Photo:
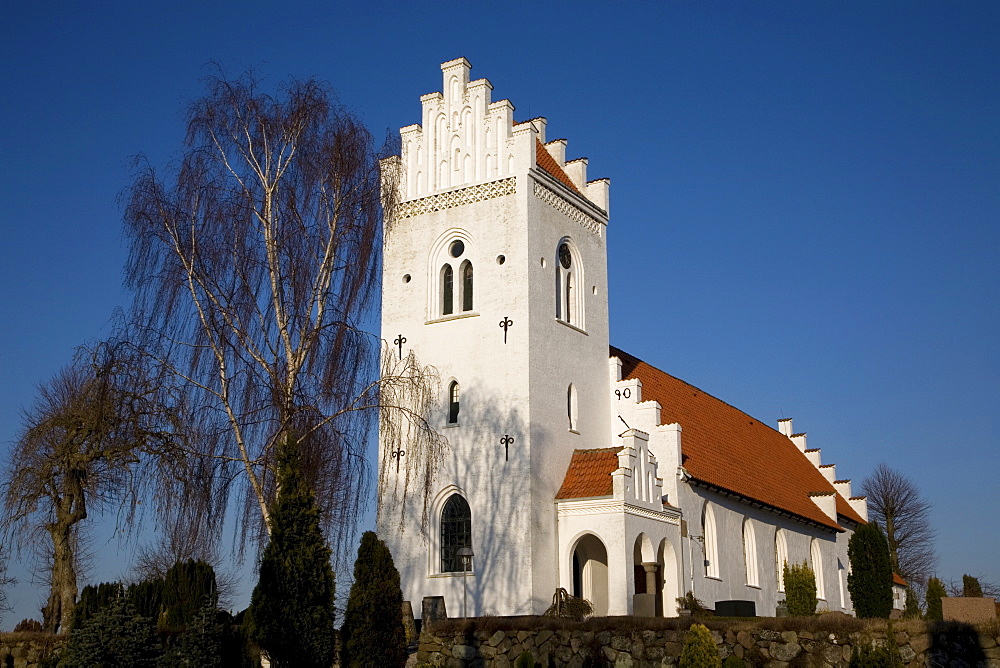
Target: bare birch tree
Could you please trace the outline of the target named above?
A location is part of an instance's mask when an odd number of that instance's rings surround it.
[[[1,523],[20,551],[36,550],[43,579],[51,588],[43,613],[43,628],[51,632],[69,631],[75,605],[82,522],[92,515],[114,507],[119,513],[118,522],[128,524],[136,519],[140,501],[156,477],[152,461],[171,456],[180,441],[179,420],[159,403],[163,396],[162,385],[147,374],[141,359],[127,343],[106,341],[91,348],[81,348],[76,360],[39,389],[34,405],[23,413],[24,427],[15,444],[3,480],[4,511]]]
[[[237,80],[210,77],[206,95],[189,106],[185,151],[164,182],[144,158],[137,161],[135,180],[126,193],[126,230],[132,244],[126,281],[135,291],[134,319],[143,328],[145,348],[177,378],[201,435],[198,457],[228,464],[227,470],[201,495],[185,495],[176,511],[202,517],[206,502],[218,498],[230,478],[240,501],[241,546],[269,531],[270,507],[274,498],[276,445],[291,436],[299,446],[306,480],[313,487],[334,552],[342,554],[364,503],[371,479],[365,452],[379,410],[386,410],[378,364],[379,340],[362,330],[376,312],[384,210],[392,210],[393,174],[381,174],[373,138],[359,120],[331,99],[329,88],[313,80],[288,82],[275,97],[264,93],[251,73]],[[442,443],[423,418],[400,401],[401,418],[415,425],[408,437],[424,443]],[[415,364],[402,383],[421,388],[433,374]],[[380,201],[380,179],[390,180]]]
[[[893,570],[909,582],[923,585],[934,572],[936,561],[934,546],[935,533],[930,523],[931,504],[922,496],[916,484],[904,474],[891,468],[883,462],[862,483],[862,493],[867,496],[870,519],[884,527],[889,547]]]

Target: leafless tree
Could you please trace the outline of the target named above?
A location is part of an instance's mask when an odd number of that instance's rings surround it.
[[[75,605],[80,543],[80,524],[93,513],[116,508],[120,524],[136,520],[142,498],[156,474],[146,462],[171,456],[174,444],[179,442],[179,420],[157,402],[163,396],[159,382],[148,375],[141,359],[127,343],[112,341],[81,349],[74,362],[40,387],[32,408],[23,413],[23,429],[14,446],[8,468],[3,473],[4,511],[1,524],[19,550],[38,549],[46,561],[41,579],[49,584],[50,592],[43,610],[44,628],[52,632],[68,631]]]
[[[202,532],[190,531],[188,527],[176,527],[166,530],[161,526],[157,537],[151,542],[139,548],[132,570],[134,582],[164,578],[168,571],[177,563],[191,560],[204,562],[212,566],[215,573],[219,607],[225,609],[231,605],[241,584],[236,574],[227,568],[219,553],[218,543]]]
[[[8,600],[7,587],[16,583],[15,579],[7,575],[8,553],[6,546],[0,542],[0,622],[2,622],[3,615],[12,610]]]
[[[278,96],[266,94],[252,73],[233,81],[220,76],[208,78],[206,95],[189,106],[185,152],[164,182],[144,158],[137,159],[135,180],[126,192],[126,231],[131,243],[126,282],[135,290],[134,320],[141,325],[145,349],[178,380],[200,433],[199,458],[225,464],[203,494],[179,498],[175,511],[197,519],[234,484],[240,507],[240,548],[269,531],[270,506],[275,497],[275,444],[290,436],[300,445],[305,477],[314,489],[335,554],[344,554],[371,483],[365,452],[379,410],[391,409],[381,389],[394,383],[378,373],[379,340],[362,330],[376,312],[384,210],[391,221],[395,173],[379,169],[381,156],[365,126],[333,100],[327,87],[313,80],[284,83]],[[416,443],[443,443],[409,401],[399,401],[398,414],[415,428],[408,433]],[[400,385],[421,388],[434,374],[415,364]]]
[[[931,504],[923,498],[915,483],[905,475],[891,468],[883,462],[862,483],[862,493],[867,496],[870,517],[885,529],[893,569],[907,581],[924,585],[928,577],[933,575],[936,562],[934,547],[935,532],[930,523]]]

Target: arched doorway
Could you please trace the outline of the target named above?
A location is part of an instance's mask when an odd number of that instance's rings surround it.
[[[579,539],[573,552],[573,595],[590,601],[593,606],[595,615],[602,616],[607,615],[608,607],[608,562],[607,551],[602,541],[593,534],[586,534]]]
[[[666,538],[660,542],[657,552],[659,584],[657,613],[665,617],[674,617],[678,615],[676,598],[681,595],[678,584],[677,557],[673,546]]]

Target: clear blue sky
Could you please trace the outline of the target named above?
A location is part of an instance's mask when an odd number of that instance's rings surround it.
[[[130,302],[121,285],[125,255],[118,195],[128,181],[128,157],[142,151],[158,166],[176,156],[183,134],[181,111],[200,91],[206,62],[217,61],[235,75],[251,65],[274,84],[290,76],[327,79],[377,134],[419,121],[419,95],[441,89],[439,63],[461,56],[517,107],[516,119],[545,115],[550,138],[567,137],[569,157],[590,157],[589,176],[612,178],[609,247],[612,342],[767,422],[790,416],[841,475],[859,482],[882,459],[913,478],[933,503],[942,577],[976,573],[1000,582],[1000,408],[1000,2],[965,2],[546,3],[356,3],[7,3],[0,14],[0,199],[2,307],[0,318],[0,450],[6,451],[37,385],[68,361],[75,346],[106,334],[113,310]],[[93,579],[124,574],[129,558],[101,539]],[[17,607],[3,625],[38,614],[43,592],[23,584],[11,592]]]

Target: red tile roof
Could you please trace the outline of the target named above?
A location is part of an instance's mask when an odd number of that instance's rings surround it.
[[[662,424],[679,423],[682,429],[682,465],[696,481],[778,509],[812,522],[835,529],[842,529],[810,500],[810,494],[836,494],[837,514],[859,524],[864,521],[788,437],[732,406],[612,346],[610,354],[622,360],[622,379],[638,378],[642,383],[642,399],[659,401]]]
[[[893,584],[905,587],[909,584],[897,573],[893,572]]]
[[[576,193],[582,195],[580,191],[540,141],[536,138],[536,162],[539,167],[561,182]]]
[[[611,475],[619,466],[617,454],[622,448],[604,448],[600,449],[575,450],[562,485],[556,495],[555,499],[564,499],[583,498],[613,495],[613,483]]]

